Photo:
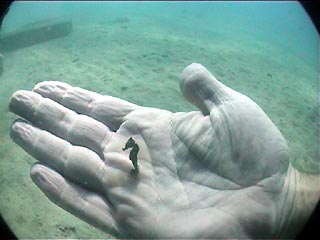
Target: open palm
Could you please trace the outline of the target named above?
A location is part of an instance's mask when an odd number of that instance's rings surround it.
[[[37,85],[33,91],[18,91],[11,97],[10,110],[29,121],[18,120],[12,125],[11,138],[40,162],[31,168],[31,177],[43,192],[54,202],[68,211],[95,226],[122,237],[155,238],[272,238],[277,230],[281,215],[279,207],[283,201],[281,193],[289,162],[288,148],[286,142],[279,131],[259,106],[249,98],[227,87],[218,81],[201,64],[191,64],[182,72],[180,85],[182,92],[187,99],[198,107],[201,111],[174,113],[164,110],[142,107],[114,97],[104,96],[59,82],[44,82]],[[128,158],[130,150],[123,151],[124,145],[131,136],[140,148],[138,155],[139,174],[132,174],[133,164]]]

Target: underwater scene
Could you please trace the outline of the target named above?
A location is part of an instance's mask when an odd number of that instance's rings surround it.
[[[319,36],[303,7],[297,2],[82,2],[13,2],[2,22],[0,36],[0,117],[0,214],[18,238],[58,239],[65,238],[173,238],[253,238],[279,236],[287,236],[278,229],[262,231],[260,224],[258,236],[249,226],[245,231],[234,228],[232,233],[221,231],[220,222],[206,217],[205,209],[213,209],[211,214],[232,224],[234,223],[221,212],[232,210],[247,219],[238,208],[225,205],[220,209],[222,202],[235,206],[238,200],[255,193],[239,191],[245,188],[249,191],[254,184],[262,179],[275,175],[274,185],[289,184],[286,173],[289,165],[306,175],[319,176],[318,145],[318,98]],[[114,170],[101,179],[107,182],[101,189],[94,176],[84,180],[84,175],[99,172],[96,158],[115,160],[106,165]],[[225,131],[211,130],[209,116],[213,125],[221,120],[228,130],[237,132],[236,137],[223,142]],[[267,156],[260,152],[280,149],[279,154],[287,152],[283,137],[288,145],[288,159],[277,161],[277,155]],[[238,96],[244,105],[233,105],[216,113],[215,107],[226,99],[226,107],[235,98],[226,96]],[[209,162],[220,154],[226,159],[239,159],[235,166]],[[64,154],[63,171],[51,169],[49,161],[55,161]],[[81,150],[72,153],[60,148],[66,139]],[[65,163],[72,158],[90,160],[86,171],[76,162]],[[271,196],[258,203],[270,207],[282,197]],[[248,140],[253,147],[228,155],[224,149],[242,148]],[[209,223],[220,228],[219,236],[209,232],[206,227]],[[193,219],[206,219],[197,224],[184,223],[190,213]],[[238,133],[242,135],[247,123],[251,138],[238,138]],[[72,141],[68,129],[59,127],[62,122],[75,130]],[[66,183],[62,175],[68,171],[67,164],[73,172]],[[210,81],[205,86],[191,81],[199,78]],[[36,93],[25,92],[10,98],[18,90],[31,91],[36,85]],[[260,166],[253,161],[257,155],[267,164]],[[254,127],[266,114],[271,120],[263,120],[263,127]],[[74,120],[78,114],[89,115],[90,119]],[[24,140],[46,128],[50,133],[42,132],[31,140]],[[234,93],[229,88],[250,98],[256,104]],[[105,141],[109,143],[102,150],[96,146]],[[14,128],[13,123],[17,118],[24,118],[28,122],[19,121]],[[107,194],[92,195],[96,188]],[[234,113],[239,110],[243,116],[242,120]],[[94,151],[84,150],[85,142]],[[63,196],[62,189],[73,193]],[[155,198],[146,203],[147,195]],[[59,81],[45,84],[38,84],[44,81]],[[201,208],[196,214],[189,210]],[[290,222],[282,219],[281,226]],[[101,94],[115,98],[101,98]],[[35,129],[28,123],[35,121]],[[117,185],[125,181],[123,189]],[[30,109],[21,108],[31,103]],[[255,144],[260,144],[259,150],[255,150]],[[188,167],[182,163],[188,158]],[[252,117],[257,117],[257,121],[250,122]],[[172,155],[175,161],[167,161]],[[78,128],[70,125],[80,123]],[[156,126],[150,130],[151,122]],[[43,160],[43,164],[32,165]],[[201,159],[201,164],[197,163],[195,159]],[[58,179],[55,186],[52,179]],[[182,232],[176,231],[182,225]],[[191,121],[181,125],[186,119]],[[188,214],[181,210],[188,209]],[[261,214],[258,210],[253,215]],[[146,107],[139,110],[137,106]],[[111,187],[115,192],[109,193]]]

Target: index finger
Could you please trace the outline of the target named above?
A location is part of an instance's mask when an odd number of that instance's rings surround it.
[[[34,87],[33,91],[38,93],[44,97],[49,98],[68,108],[73,110],[78,113],[87,115],[103,123],[109,127],[112,131],[116,131],[123,122],[123,119],[128,113],[140,107],[137,105],[129,102],[115,97],[101,95],[97,93],[80,88],[76,87],[73,87],[69,84],[57,81],[46,81],[38,84]]]

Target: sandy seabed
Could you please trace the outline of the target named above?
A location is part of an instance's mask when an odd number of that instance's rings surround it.
[[[294,166],[307,172],[314,173],[318,171],[317,141],[318,125],[318,98],[317,69],[313,69],[307,64],[284,48],[245,36],[241,38],[227,38],[220,32],[203,33],[175,27],[167,28],[158,24],[146,24],[142,18],[122,18],[93,25],[75,26],[69,36],[5,54],[3,74],[0,78],[1,117],[0,126],[1,137],[0,152],[0,210],[2,215],[19,238],[112,238],[112,236],[102,232],[78,219],[50,202],[31,180],[29,175],[30,165],[36,161],[12,142],[9,136],[10,125],[17,117],[8,111],[8,102],[13,92],[20,89],[31,90],[36,83],[47,80],[57,80],[100,93],[121,98],[143,106],[162,108],[175,112],[196,110],[194,106],[184,100],[179,88],[179,75],[186,66],[193,62],[201,63],[209,69],[218,80],[230,87],[249,96],[262,107],[280,130],[288,142],[291,152],[291,160]],[[145,24],[143,30],[141,24]]]

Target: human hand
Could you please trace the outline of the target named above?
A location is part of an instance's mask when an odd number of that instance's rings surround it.
[[[11,97],[10,110],[30,122],[19,120],[12,125],[11,136],[14,141],[40,162],[31,167],[31,176],[33,180],[49,199],[71,213],[97,227],[122,237],[155,238],[271,238],[275,236],[282,212],[281,208],[286,200],[283,196],[283,187],[289,164],[289,151],[285,140],[279,131],[260,107],[249,98],[227,87],[215,79],[206,68],[199,64],[191,64],[182,72],[180,86],[184,97],[198,107],[200,111],[174,113],[164,110],[142,107],[114,97],[101,95],[60,82],[41,82],[31,91],[18,91]],[[133,167],[128,155],[130,151],[123,151],[124,146],[131,136],[139,147],[138,158],[139,173],[135,176],[130,173]]]

